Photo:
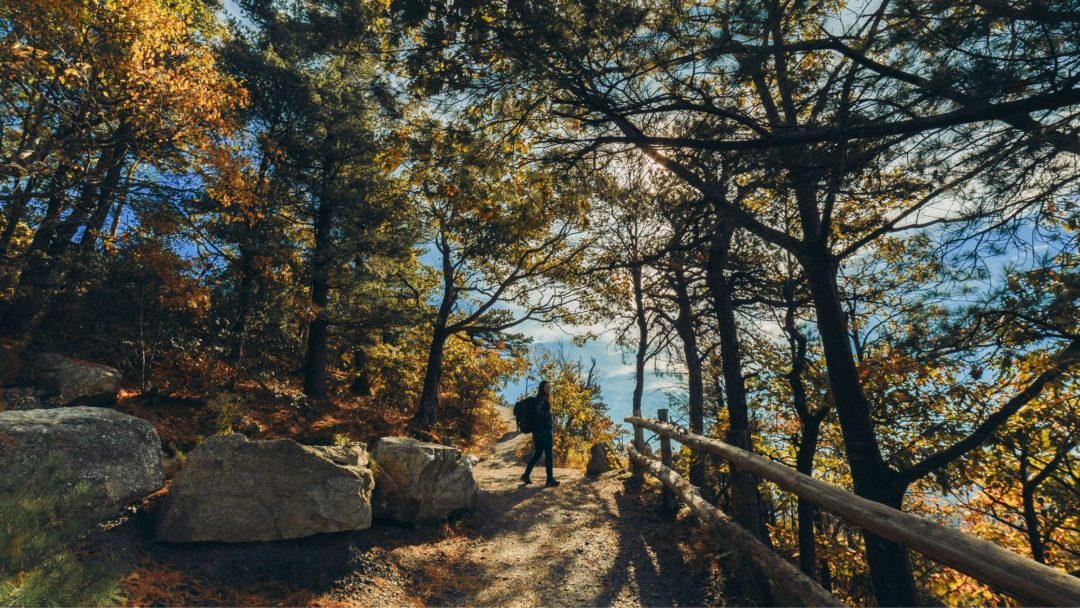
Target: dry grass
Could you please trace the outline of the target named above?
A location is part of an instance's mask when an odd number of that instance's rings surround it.
[[[238,589],[212,585],[186,576],[178,570],[146,560],[140,564],[122,580],[122,588],[129,606],[292,606],[327,605],[316,601],[309,591],[292,589],[284,585],[272,585],[262,589]]]

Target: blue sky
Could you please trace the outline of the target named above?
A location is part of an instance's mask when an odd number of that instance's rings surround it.
[[[625,353],[614,344],[611,332],[607,332],[579,347],[572,344],[572,338],[576,335],[587,333],[587,329],[573,326],[560,326],[530,321],[521,325],[519,331],[533,339],[531,350],[536,351],[543,348],[561,350],[569,359],[581,359],[587,370],[593,357],[596,361],[596,372],[604,401],[609,407],[611,418],[629,430],[630,426],[622,422],[624,417],[631,415],[634,376],[633,353]],[[647,369],[642,408],[645,416],[655,417],[657,409],[668,406],[668,394],[685,392],[679,379],[669,374],[661,376],[655,372],[651,361]],[[507,402],[512,403],[528,392],[535,390],[535,384],[523,379],[505,386],[502,393]]]

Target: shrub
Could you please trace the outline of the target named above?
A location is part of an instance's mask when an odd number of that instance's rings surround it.
[[[90,507],[90,486],[85,482],[76,482],[69,462],[63,456],[54,454],[41,463],[19,462],[0,476],[0,606],[99,606],[119,604],[122,600],[119,586],[121,578],[115,565],[98,560],[80,559],[87,533],[98,523]]]
[[[245,410],[243,399],[231,392],[221,392],[212,397],[206,404],[212,418],[212,424],[216,433],[224,435],[231,434],[234,426],[240,422]]]

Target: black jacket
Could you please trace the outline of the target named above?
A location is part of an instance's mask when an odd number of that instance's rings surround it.
[[[553,422],[550,403],[547,397],[543,394],[539,394],[537,397],[536,409],[537,407],[537,424],[534,432],[551,432],[553,428]]]

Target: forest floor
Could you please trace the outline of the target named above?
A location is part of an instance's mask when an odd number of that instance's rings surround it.
[[[628,474],[618,470],[590,479],[577,470],[555,469],[562,486],[545,488],[543,468],[534,472],[534,485],[523,485],[519,478],[524,469],[520,456],[529,437],[508,431],[474,470],[481,489],[478,508],[458,521],[431,528],[405,528],[378,521],[368,530],[271,543],[174,545],[149,542],[153,503],[112,532],[108,550],[135,568],[124,583],[130,602],[141,605],[212,605],[429,606],[488,605],[511,606],[695,606],[724,604],[724,579],[717,551],[702,543],[695,520],[661,513],[656,485],[633,491],[627,489]]]

